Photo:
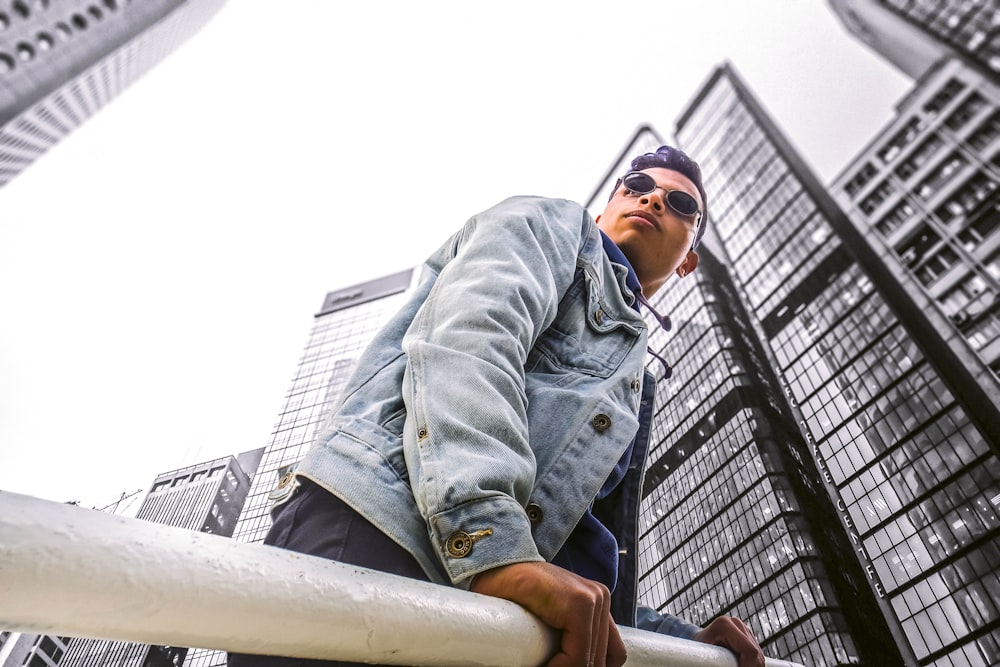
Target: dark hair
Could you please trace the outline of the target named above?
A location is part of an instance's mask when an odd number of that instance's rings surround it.
[[[631,163],[631,171],[638,171],[651,168],[663,168],[679,172],[691,180],[696,187],[702,199],[703,210],[692,246],[692,250],[699,245],[704,233],[707,222],[707,197],[702,184],[701,171],[699,165],[681,150],[670,146],[665,145],[658,148],[655,152],[642,154],[634,158]],[[620,178],[611,194],[612,198],[622,182]]]

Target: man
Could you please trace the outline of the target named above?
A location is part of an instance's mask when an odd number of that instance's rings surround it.
[[[697,164],[668,145],[635,159],[595,223],[581,207],[569,201],[514,197],[473,218],[426,261],[421,282],[400,312],[380,331],[362,357],[326,427],[284,488],[292,492],[276,510],[267,544],[512,600],[561,633],[561,647],[548,666],[621,665],[627,656],[615,622],[729,647],[739,656],[740,667],[764,665],[760,648],[739,619],[719,618],[703,629],[635,605],[636,516],[652,406],[653,382],[645,372],[647,328],[638,309],[672,274],[682,278],[697,267],[696,249],[706,225],[706,198]],[[274,667],[300,661],[232,655],[229,667]]]

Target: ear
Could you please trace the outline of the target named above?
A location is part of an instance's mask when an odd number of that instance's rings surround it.
[[[687,254],[684,260],[677,269],[676,272],[679,278],[682,278],[686,275],[694,271],[698,263],[698,256],[695,251],[691,250]]]

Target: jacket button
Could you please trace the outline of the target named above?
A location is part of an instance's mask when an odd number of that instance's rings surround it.
[[[491,527],[486,529],[468,533],[464,531],[457,531],[450,536],[446,542],[446,549],[449,555],[454,558],[464,558],[471,552],[475,542],[482,538],[494,534]]]
[[[289,485],[293,481],[294,477],[294,473],[290,471],[284,474],[279,480],[277,488],[282,489]]]
[[[634,393],[639,393],[641,389],[641,382],[638,377],[633,379],[631,383],[631,388]]]
[[[594,320],[596,324],[600,325],[603,320],[604,314],[603,310],[599,309],[594,313]]]
[[[592,426],[599,432],[605,432],[611,427],[611,420],[608,415],[601,413],[593,417]]]
[[[537,503],[529,503],[526,508],[526,513],[530,523],[534,526],[539,524],[543,518],[543,510]]]

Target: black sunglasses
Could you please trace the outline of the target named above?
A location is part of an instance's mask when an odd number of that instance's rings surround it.
[[[664,201],[673,211],[684,217],[693,217],[696,225],[700,221],[701,213],[699,209],[697,200],[687,192],[680,190],[668,190],[658,185],[653,177],[643,172],[630,172],[621,178],[621,185],[630,192],[639,195],[653,193],[657,188],[665,192]]]

